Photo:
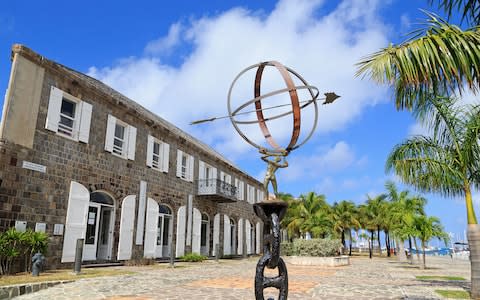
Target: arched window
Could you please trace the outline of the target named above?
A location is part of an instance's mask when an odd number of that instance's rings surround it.
[[[90,194],[90,201],[93,202],[94,202],[107,205],[114,205],[114,201],[112,197],[106,193],[104,192],[98,191]]]

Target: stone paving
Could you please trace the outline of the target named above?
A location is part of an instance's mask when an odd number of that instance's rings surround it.
[[[31,294],[21,296],[15,299],[44,299],[48,300],[81,299],[134,300],[172,299],[254,299],[253,281],[257,257],[246,260],[233,260],[209,261],[201,263],[178,263],[174,269],[168,268],[168,265],[161,265],[141,267],[122,267],[137,273],[130,275],[126,275],[85,279],[57,286]],[[419,281],[414,276],[423,275],[461,276],[468,279],[470,275],[469,261],[453,260],[449,258],[427,257],[428,270],[420,270],[417,266],[398,262],[394,259],[353,257],[349,266],[335,267],[297,266],[287,264],[289,275],[289,299],[444,299],[435,293],[434,289],[469,289],[469,281],[445,281],[435,280]],[[266,295],[274,296],[273,290]]]

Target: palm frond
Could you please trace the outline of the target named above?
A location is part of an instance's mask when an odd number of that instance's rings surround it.
[[[356,76],[367,77],[381,84],[388,84],[395,88],[395,101],[398,109],[411,109],[416,102],[420,102],[432,92],[445,95],[458,91],[462,92],[465,86],[474,92],[478,91],[480,84],[480,32],[475,28],[463,30],[456,26],[452,25],[433,14],[427,13],[429,18],[427,27],[423,31],[424,35],[415,39],[410,39],[399,45],[392,45],[377,52],[363,58],[357,65]]]
[[[407,140],[401,144],[397,145],[388,156],[386,164],[386,172],[394,171],[404,182],[413,186],[417,189],[426,192],[439,192],[444,195],[464,195],[463,187],[465,176],[462,172],[454,153],[443,148],[430,138],[419,136]]]

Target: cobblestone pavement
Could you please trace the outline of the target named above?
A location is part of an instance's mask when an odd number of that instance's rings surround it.
[[[44,299],[48,300],[75,299],[140,300],[165,299],[254,299],[253,281],[257,257],[246,260],[223,260],[219,262],[209,261],[201,263],[179,263],[173,270],[166,265],[139,267],[124,267],[136,273],[132,275],[126,275],[85,279],[57,286],[31,294],[21,296],[16,299]],[[369,259],[355,256],[349,266],[337,267],[295,266],[287,263],[289,278],[289,299],[443,299],[433,291],[439,289],[469,289],[469,281],[417,280],[415,276],[424,275],[460,276],[468,279],[470,275],[470,266],[468,261],[454,260],[447,258],[427,257],[428,270],[420,270],[417,266],[398,262],[394,259],[380,258]],[[265,295],[274,295],[273,291]]]

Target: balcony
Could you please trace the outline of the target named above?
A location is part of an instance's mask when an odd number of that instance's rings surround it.
[[[218,202],[237,202],[237,188],[230,184],[219,179],[207,179],[205,180],[197,180],[197,197],[202,199],[206,199]]]

